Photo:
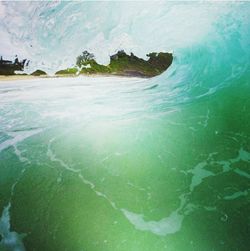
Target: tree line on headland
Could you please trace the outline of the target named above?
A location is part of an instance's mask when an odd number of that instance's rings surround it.
[[[23,71],[25,66],[28,66],[29,62],[29,60],[25,59],[21,61],[20,62],[18,58],[16,54],[14,61],[6,60],[5,61],[1,55],[0,60],[0,75],[15,75],[15,72],[18,71]]]
[[[129,55],[125,53],[122,49],[110,57],[110,62],[107,66],[99,64],[96,62],[94,54],[90,53],[85,50],[76,58],[76,62],[74,67],[61,70],[57,71],[55,75],[63,76],[80,75],[78,74],[89,75],[93,74],[106,75],[133,76],[140,77],[152,77],[160,74],[166,70],[171,64],[173,60],[173,56],[172,53],[159,52],[159,53],[154,52],[147,54],[148,60],[145,60],[136,56],[132,53]],[[17,56],[14,62],[5,60],[4,61],[1,56],[0,65],[0,75],[15,75],[15,71],[23,71],[24,67],[28,65],[29,61],[25,59],[19,63]],[[30,75],[38,76],[46,75],[46,72],[38,69]]]

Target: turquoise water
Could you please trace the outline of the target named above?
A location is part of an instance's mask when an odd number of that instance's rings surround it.
[[[245,251],[249,250],[250,206],[250,68],[249,3],[231,3],[190,3],[166,4],[146,3],[138,9],[139,3],[101,3],[108,8],[103,15],[108,15],[115,8],[118,13],[127,4],[126,15],[116,16],[109,23],[117,26],[103,26],[107,42],[114,42],[109,32],[120,33],[123,28],[134,43],[139,41],[138,29],[146,22],[146,28],[141,30],[139,35],[155,32],[140,52],[156,48],[174,49],[174,62],[168,71],[157,77],[149,80],[135,78],[101,77],[55,78],[0,82],[0,250],[19,250],[122,251],[162,250],[173,251]],[[54,16],[60,20],[62,12],[82,20],[77,14],[83,8],[99,9],[95,3],[78,4],[74,3],[63,3],[55,7]],[[165,22],[166,30],[159,33],[159,25]],[[65,34],[67,39],[70,26],[76,35],[78,30],[69,25]],[[39,64],[39,53],[34,53],[34,63]],[[47,18],[50,14],[44,6],[41,11]],[[45,46],[38,38],[36,45]],[[100,52],[100,60],[106,57]],[[134,16],[134,24],[129,23]],[[135,14],[141,11],[140,18]]]

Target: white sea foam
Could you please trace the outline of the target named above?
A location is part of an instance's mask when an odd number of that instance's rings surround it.
[[[193,169],[188,172],[191,172],[193,175],[192,180],[190,186],[190,191],[193,191],[195,187],[202,183],[203,180],[208,177],[214,175],[214,173],[203,168],[208,164],[206,162],[202,162],[198,164],[193,168]]]
[[[129,211],[125,209],[120,210],[122,211],[131,224],[133,224],[136,229],[143,231],[149,231],[157,235],[164,236],[166,235],[175,233],[179,231],[182,225],[182,222],[184,218],[184,215],[179,214],[178,211],[176,211],[172,212],[169,216],[158,221],[146,221],[144,220],[144,216],[141,214],[137,214]]]
[[[0,242],[0,250],[20,251],[25,251],[25,248],[22,239],[26,236],[23,234],[19,234],[16,232],[10,230],[10,215],[9,210],[11,206],[10,202],[3,210],[2,215],[0,219],[0,234],[2,238],[2,239]]]
[[[19,143],[30,137],[40,133],[44,130],[42,129],[34,129],[32,130],[11,132],[7,132],[7,134],[13,138],[6,140],[0,144],[0,152],[9,147],[14,146],[18,143]]]
[[[248,194],[248,190],[244,190],[246,191],[238,191],[230,195],[229,195],[222,197],[226,200],[233,200],[243,196],[247,196]]]

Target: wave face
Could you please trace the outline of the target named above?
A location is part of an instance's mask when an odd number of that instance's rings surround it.
[[[109,56],[122,49],[128,53],[132,52],[141,57],[146,58],[146,54],[153,51],[173,51],[175,58],[173,68],[154,81],[161,86],[160,92],[170,92],[169,96],[176,98],[181,102],[213,93],[219,89],[229,85],[237,79],[243,76],[247,79],[249,75],[249,17],[249,3],[240,2],[198,3],[188,2],[184,3],[160,1],[156,3],[144,2],[100,2],[96,3],[88,2],[33,2],[29,3],[9,2],[1,2],[1,35],[5,38],[3,42],[2,55],[19,53],[23,57],[31,59],[30,67],[25,71],[32,72],[38,68],[52,74],[58,70],[74,65],[76,58],[85,48],[95,54],[98,62],[104,64],[109,64]]]
[[[35,79],[0,83],[0,213],[0,250],[50,250],[125,251],[129,250],[144,251],[160,250],[175,251],[214,251],[234,250],[249,251],[250,153],[250,3],[244,2],[131,2],[0,2],[0,17],[1,53],[7,56],[15,53],[31,59],[28,73],[37,68],[52,73],[75,63],[76,56],[86,49],[94,53],[99,63],[108,64],[109,56],[122,48],[144,58],[149,51],[174,51],[174,61],[170,68],[160,76],[150,79],[106,77],[91,78],[87,77]]]

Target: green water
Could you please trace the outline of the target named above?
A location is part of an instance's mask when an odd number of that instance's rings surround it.
[[[102,77],[55,78],[0,82],[0,251],[209,251],[249,251],[250,243],[250,49],[250,4],[246,2],[180,2],[175,1],[127,2],[62,1],[52,2],[4,2],[0,4],[0,30],[4,38],[1,45],[1,55],[10,55],[12,50],[28,56],[31,60],[28,70],[32,71],[38,68],[52,73],[70,66],[80,52],[86,49],[95,54],[98,63],[108,64],[109,56],[122,48],[128,53],[132,52],[141,57],[152,51],[173,51],[174,59],[170,68],[160,76],[150,79]]]
[[[27,250],[86,250],[90,251],[129,250],[248,250],[249,245],[250,155],[250,115],[249,110],[250,104],[248,84],[226,88],[196,102],[181,104],[164,113],[132,113],[122,114],[124,103],[119,101],[116,106],[99,103],[102,87],[99,82],[125,81],[124,79],[81,79],[59,80],[55,88],[50,90],[54,80],[30,80],[25,82],[1,84],[1,118],[2,122],[0,164],[0,208],[5,210],[0,227],[3,242],[11,233],[16,232]],[[82,94],[96,101],[86,106],[85,101],[78,101]],[[124,86],[139,85],[140,81],[132,79],[125,82]],[[9,218],[10,228],[4,236],[3,231]],[[1,250],[15,250],[5,248],[9,245],[2,244]],[[141,100],[132,104],[141,107]],[[96,87],[91,87],[83,85],[89,82]],[[18,250],[25,250],[21,243]],[[92,118],[88,113],[92,110]]]

